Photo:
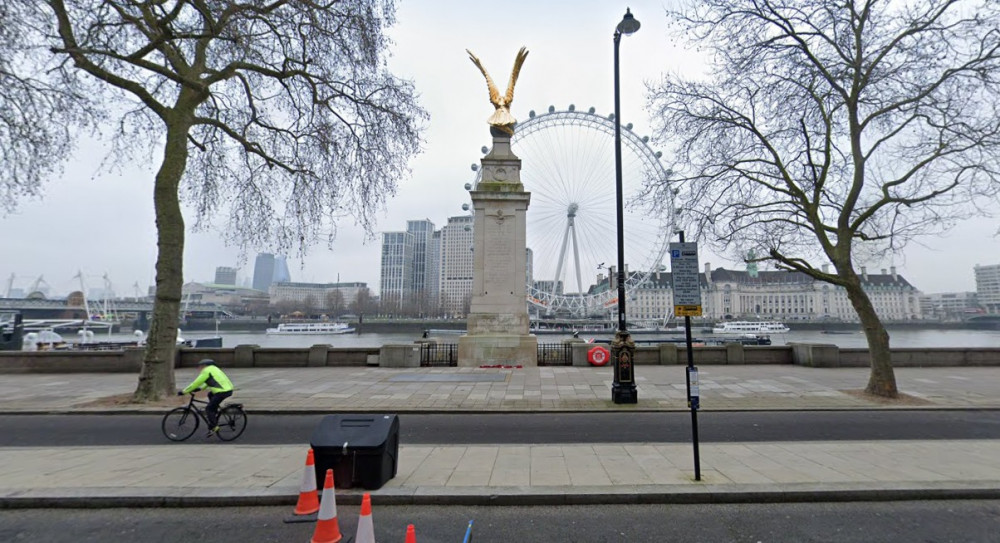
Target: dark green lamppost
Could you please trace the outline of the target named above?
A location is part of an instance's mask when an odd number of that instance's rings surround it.
[[[634,366],[635,344],[627,330],[625,289],[626,277],[624,253],[623,208],[622,181],[622,157],[620,131],[619,54],[620,36],[633,34],[641,26],[627,7],[626,14],[616,28],[614,36],[614,111],[615,129],[614,133],[617,210],[617,277],[618,327],[612,345],[612,357],[614,361],[614,372],[612,390],[612,401],[617,404],[637,404],[637,390],[634,377]]]

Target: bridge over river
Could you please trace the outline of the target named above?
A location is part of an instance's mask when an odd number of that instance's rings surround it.
[[[88,315],[87,307],[82,300],[26,298],[0,298],[0,313],[20,313],[25,321],[58,319],[62,320],[87,319],[94,315]],[[153,302],[124,299],[90,304],[91,311],[95,313],[95,308],[100,306],[98,313],[114,313],[119,321],[129,321],[139,324],[148,322],[153,309]],[[227,317],[232,315],[219,305],[194,302],[182,302],[182,309],[186,318],[213,320],[220,317]]]

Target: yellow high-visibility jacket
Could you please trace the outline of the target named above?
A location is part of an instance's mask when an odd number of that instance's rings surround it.
[[[204,367],[194,381],[183,390],[184,395],[193,391],[207,388],[214,393],[218,393],[230,391],[234,388],[231,381],[221,369],[214,365],[209,364]]]

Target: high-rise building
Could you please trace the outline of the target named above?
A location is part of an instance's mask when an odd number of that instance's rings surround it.
[[[428,250],[434,233],[434,225],[429,219],[407,221],[407,232],[413,236],[413,251],[412,256],[413,262],[411,270],[412,276],[411,284],[412,292],[408,294],[415,300],[419,302],[427,299],[429,276],[428,272],[430,255]]]
[[[440,289],[441,231],[439,230],[433,233],[428,249],[426,281],[428,296],[432,306],[430,309],[435,312],[440,309]]]
[[[985,308],[987,312],[993,314],[1000,313],[1000,265],[976,265],[974,268],[977,298],[980,305]]]
[[[275,256],[274,261],[274,267],[272,283],[284,283],[291,282],[291,279],[285,256]]]
[[[254,289],[268,292],[271,285],[275,283],[289,283],[291,279],[285,256],[276,256],[270,253],[261,253],[257,255],[255,262],[252,285]]]
[[[473,246],[474,236],[472,215],[449,217],[448,222],[441,230],[440,253],[440,294],[441,304],[445,311],[453,315],[465,315],[468,311],[473,285]]]
[[[274,255],[270,253],[261,253],[257,255],[255,262],[252,285],[255,290],[259,290],[264,292],[268,292],[270,286],[274,281],[275,259]]]
[[[410,300],[413,290],[413,268],[414,236],[408,232],[383,232],[380,272],[380,296],[385,308],[399,310],[403,308],[405,303]]]
[[[215,278],[214,283],[220,285],[236,285],[237,273],[237,269],[234,267],[227,267],[221,266],[216,268],[215,273]]]

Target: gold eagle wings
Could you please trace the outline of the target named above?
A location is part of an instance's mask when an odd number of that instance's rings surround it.
[[[529,52],[523,46],[517,54],[505,95],[501,95],[490,75],[483,66],[479,58],[469,50],[466,50],[470,58],[484,76],[488,86],[490,101],[496,110],[487,121],[490,125],[509,135],[513,135],[513,127],[516,122],[509,109],[513,100],[515,84],[522,66]]]

